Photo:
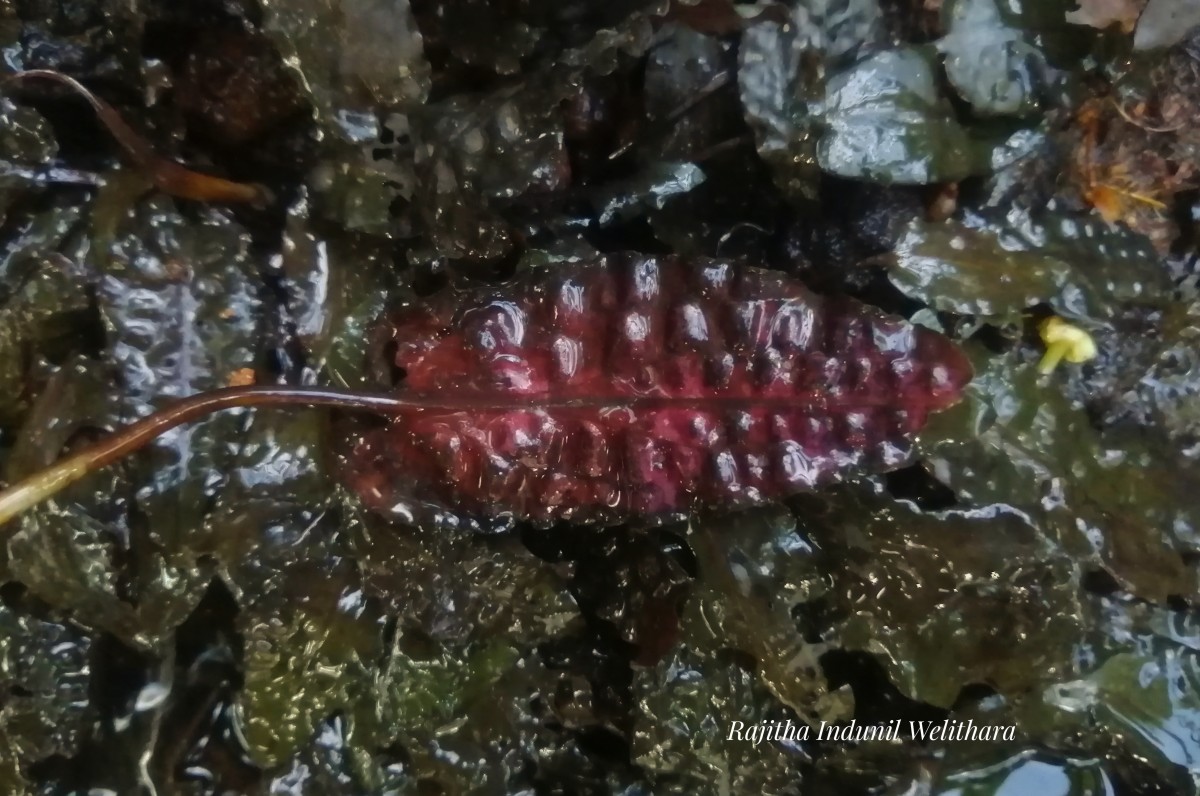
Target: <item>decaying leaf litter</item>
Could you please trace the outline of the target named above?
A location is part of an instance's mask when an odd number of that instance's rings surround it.
[[[337,456],[360,420],[311,412],[236,411],[182,429],[24,516],[4,552],[0,781],[8,792],[521,793],[1193,792],[1197,768],[1196,480],[1197,428],[1194,131],[1199,44],[1159,0],[1109,22],[1105,3],[833,0],[792,3],[624,2],[201,3],[150,9],[86,0],[1,9],[7,68],[65,73],[112,106],[160,154],[202,173],[270,190],[271,203],[240,207],[168,197],[108,139],[84,101],[47,83],[8,85],[0,112],[2,433],[8,482],[175,398],[242,380],[367,388],[385,378],[367,331],[390,303],[624,251],[744,261],[796,275],[825,295],[846,294],[945,331],[973,358],[976,376],[962,404],[932,419],[918,465],[763,509],[707,512],[667,526],[525,528],[495,536],[407,528],[377,519],[336,485]],[[744,744],[725,738],[730,720],[845,721],[952,718],[1018,726],[1014,743]],[[1097,358],[1039,375],[1041,321],[1054,314],[1095,339]]]

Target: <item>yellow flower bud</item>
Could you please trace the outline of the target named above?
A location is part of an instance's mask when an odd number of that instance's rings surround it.
[[[1055,316],[1044,320],[1038,327],[1040,336],[1047,349],[1038,366],[1039,371],[1045,375],[1051,372],[1063,358],[1068,362],[1079,363],[1089,361],[1097,356],[1097,346],[1091,335],[1079,327],[1071,324],[1059,317]]]

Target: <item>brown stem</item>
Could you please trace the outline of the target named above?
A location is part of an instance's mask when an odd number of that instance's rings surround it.
[[[269,193],[263,186],[236,182],[194,171],[157,154],[150,143],[125,122],[114,108],[70,76],[51,70],[27,70],[7,76],[4,82],[16,82],[37,79],[51,80],[67,87],[85,99],[93,108],[99,119],[135,166],[146,174],[156,187],[169,195],[192,200],[214,202],[264,204],[269,197]]]
[[[358,392],[330,388],[249,386],[218,389],[185,398],[107,436],[0,492],[0,526],[26,510],[48,499],[87,474],[112,463],[140,449],[167,431],[215,412],[233,408],[270,406],[274,407],[297,406],[337,408],[389,416],[412,410],[440,409],[454,411],[472,411],[613,406],[638,406],[670,399],[591,398],[533,399],[527,397],[435,396],[416,394],[395,395]]]
[[[509,395],[433,395],[417,393],[387,394],[358,392],[336,388],[248,386],[218,389],[185,398],[115,432],[0,492],[0,525],[49,498],[87,474],[135,452],[169,430],[218,411],[232,408],[301,406],[334,408],[369,413],[386,417],[414,411],[474,412],[567,409],[620,409],[640,411],[668,408],[726,412],[750,404],[757,407],[811,411],[815,413],[847,412],[886,405],[886,397],[866,396],[832,403],[826,391],[818,390],[791,396],[748,398],[744,396],[636,396],[623,395],[580,397]]]
[[[24,511],[49,498],[88,473],[112,463],[141,448],[168,430],[215,412],[238,407],[302,405],[332,407],[389,415],[404,409],[418,408],[431,402],[413,401],[385,395],[306,387],[240,387],[215,390],[186,398],[125,427],[0,492],[0,526]]]

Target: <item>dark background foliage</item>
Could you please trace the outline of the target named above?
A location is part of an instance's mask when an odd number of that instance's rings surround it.
[[[1200,46],[1168,3],[1083,3],[1060,0],[809,0],[750,4],[716,0],[12,0],[0,3],[0,46],[6,70],[55,69],[83,81],[165,154],[203,171],[267,185],[275,199],[265,207],[226,208],[149,193],[83,101],[50,85],[10,85],[0,103],[0,439],[8,482],[169,401],[251,376],[260,383],[365,386],[391,374],[372,372],[366,329],[389,304],[453,285],[625,250],[730,258],[792,273],[820,292],[848,294],[954,335],[977,364],[968,400],[933,420],[915,466],[752,512],[708,511],[675,525],[531,528],[495,536],[423,532],[370,517],[337,483],[338,451],[355,426],[317,411],[234,411],[181,429],[22,518],[0,553],[0,783],[3,793],[312,794],[1193,793],[1200,764],[1200,632],[1197,620],[1200,297],[1195,287]],[[1017,726],[1015,742],[944,743],[730,742],[729,722],[954,719]],[[1101,355],[1039,377],[1036,322],[1053,312],[1092,332]]]

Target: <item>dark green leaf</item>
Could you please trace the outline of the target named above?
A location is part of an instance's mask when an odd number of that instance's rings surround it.
[[[910,48],[884,51],[828,79],[824,124],[826,128],[816,148],[817,160],[822,169],[840,176],[889,183],[920,184],[957,180],[985,170],[988,165],[979,148],[956,119],[949,104],[938,94],[932,62],[920,49]]]
[[[892,266],[890,278],[907,295],[942,311],[987,317],[1002,322],[1012,322],[1025,310],[1038,303],[1047,303],[1064,316],[1101,322],[1113,317],[1124,302],[1162,300],[1167,288],[1165,277],[1145,242],[1127,233],[1110,230],[1093,223],[1049,216],[1042,220],[1014,210],[1002,224],[986,224],[977,218],[970,223],[951,221],[938,224],[913,220],[887,260]]]
[[[374,106],[395,107],[421,103],[429,91],[429,68],[422,49],[422,40],[406,1],[398,3],[385,0],[340,0],[332,3],[309,0],[267,0],[263,4],[265,30],[300,73],[316,107],[318,118],[324,128],[353,141],[359,138],[360,121],[355,116],[367,114]]]
[[[1160,601],[1171,595],[1195,594],[1198,571],[1181,554],[1200,550],[1200,513],[1193,498],[1200,486],[1195,473],[1139,435],[1097,432],[1083,409],[1066,398],[1052,376],[1042,378],[1034,365],[1013,354],[989,358],[977,351],[976,377],[963,404],[935,417],[922,437],[929,467],[938,479],[951,486],[968,505],[1010,503],[1028,513],[1058,544],[1082,564],[1106,569],[1126,588],[1144,598]]]
[[[90,661],[91,640],[69,626],[20,615],[5,607],[0,607],[0,686],[6,694],[0,712],[0,786],[13,795],[28,792],[20,769],[54,756],[70,757],[76,753],[86,735],[93,712],[89,705],[92,676]]]
[[[123,383],[118,417],[126,422],[148,414],[172,399],[227,385],[232,374],[257,365],[260,317],[260,287],[246,232],[218,210],[205,209],[199,222],[188,221],[166,198],[158,197],[137,205],[116,230],[108,250],[99,255],[101,276],[96,296],[108,331],[106,355]],[[205,542],[197,532],[234,460],[241,421],[237,413],[221,413],[163,434],[138,459],[136,510],[145,521],[146,534],[133,543],[138,600],[150,627],[160,631],[179,622],[193,609],[214,573],[200,559]]]
[[[816,147],[826,91],[826,70],[847,64],[864,45],[877,40],[882,30],[879,6],[874,0],[833,1],[797,6],[786,26],[773,21],[761,21],[745,30],[739,50],[738,85],[747,123],[754,130],[760,155],[772,168],[777,184],[792,198],[813,198],[818,174]]]

